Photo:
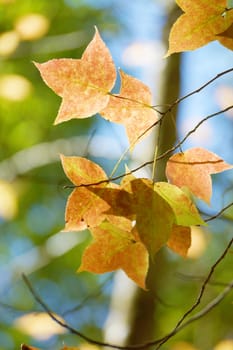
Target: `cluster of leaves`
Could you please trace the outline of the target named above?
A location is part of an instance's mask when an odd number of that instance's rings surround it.
[[[210,204],[212,187],[210,174],[233,168],[216,155],[202,148],[194,148],[171,156],[167,163],[166,174],[169,182],[156,182],[143,178],[137,178],[129,171],[122,177],[120,185],[111,181],[100,166],[85,158],[61,156],[62,165],[67,176],[75,186],[67,202],[65,218],[66,222],[65,231],[89,229],[93,237],[92,243],[84,251],[79,271],[90,271],[96,273],[103,273],[121,268],[133,281],[146,290],[145,282],[149,264],[149,257],[153,258],[160,248],[165,245],[182,256],[186,256],[191,243],[191,225],[205,225],[189,193]],[[151,103],[151,91],[142,82],[120,70],[121,86],[118,94],[112,93],[117,74],[115,66],[109,51],[96,29],[94,37],[85,50],[81,59],[55,59],[41,64],[35,63],[45,83],[61,97],[62,101],[55,123],[56,124],[75,118],[86,118],[98,113],[107,120],[125,125],[131,151],[139,140],[150,132],[159,121],[158,115]],[[185,12],[174,25],[170,37],[170,45],[168,53],[193,49],[216,39],[230,48],[232,39],[228,37],[233,19],[232,11],[226,7],[226,1],[177,0],[178,4]],[[203,30],[207,35],[202,35]]]

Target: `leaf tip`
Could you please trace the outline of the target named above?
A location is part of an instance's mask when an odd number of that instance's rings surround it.
[[[80,266],[76,271],[76,273],[80,273],[88,270],[85,269],[85,267],[82,262]]]
[[[170,56],[172,52],[168,49],[168,51],[166,53],[163,57],[164,59],[169,57]]]
[[[93,38],[93,40],[97,40],[95,39],[102,41],[102,39],[98,28],[95,24],[94,27],[95,32]]]
[[[95,33],[99,34],[99,31],[97,26],[95,25],[94,24]]]
[[[58,119],[60,118],[56,118],[54,122],[53,123],[54,127],[55,126],[61,123],[62,122]]]
[[[42,64],[35,61],[32,61],[32,63],[39,71],[40,73],[40,68]]]
[[[62,163],[65,161],[66,157],[64,154],[60,153],[59,156]]]

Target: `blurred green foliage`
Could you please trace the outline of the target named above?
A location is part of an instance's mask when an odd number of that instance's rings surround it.
[[[60,99],[44,85],[39,74],[32,61],[43,62],[53,58],[65,57],[80,58],[85,47],[93,35],[95,24],[101,30],[115,35],[118,29],[117,22],[111,8],[95,8],[82,1],[15,0],[17,1],[0,1],[0,43],[6,33],[16,32],[17,22],[23,16],[34,14],[44,15],[50,25],[45,35],[35,40],[27,40],[17,36],[16,48],[6,54],[0,52],[0,84],[4,89],[3,78],[16,75],[25,78],[29,89],[24,98],[15,99],[9,98],[0,92],[0,187],[1,192],[0,217],[0,349],[19,349],[21,342],[52,349],[64,343],[68,344],[69,338],[65,335],[42,341],[34,339],[13,325],[17,317],[40,309],[30,294],[21,278],[23,272],[30,275],[40,294],[55,312],[62,313],[80,304],[78,322],[76,317],[77,312],[71,312],[67,317],[75,326],[92,330],[93,336],[100,336],[98,325],[103,322],[109,293],[108,288],[99,286],[99,278],[85,273],[77,277],[75,270],[79,267],[81,253],[86,243],[87,232],[82,232],[79,236],[65,233],[60,237],[58,233],[64,226],[64,208],[69,191],[63,189],[63,185],[68,183],[58,159],[58,152],[76,153],[80,155],[88,153],[88,145],[86,149],[77,138],[75,145],[68,146],[71,138],[88,135],[89,131],[95,124],[96,118],[83,120],[78,123],[74,121],[54,127],[52,125],[58,110]],[[6,214],[1,208],[5,206],[9,199],[8,214],[15,207],[11,217],[6,218]],[[56,140],[66,140],[65,147],[55,145]],[[89,295],[90,299],[85,304],[80,303]],[[35,145],[43,147],[34,149]]]

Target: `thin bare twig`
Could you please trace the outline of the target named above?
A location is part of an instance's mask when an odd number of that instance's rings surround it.
[[[71,333],[76,335],[88,342],[96,345],[105,346],[112,346],[107,343],[100,342],[89,337],[75,329],[66,323],[62,321],[57,317],[54,314],[41,298],[39,296],[34,289],[31,284],[29,280],[24,273],[23,275],[22,273],[22,277],[24,281],[31,293],[35,299],[42,307],[50,317],[50,318],[62,327],[66,329]],[[113,346],[114,348],[118,348],[117,346]]]
[[[223,291],[215,298],[210,302],[200,311],[185,322],[177,327],[171,332],[167,335],[162,338],[144,344],[140,344],[125,346],[120,346],[113,344],[106,343],[99,341],[93,339],[85,335],[59,319],[52,312],[44,302],[38,295],[35,291],[27,277],[23,274],[23,278],[27,286],[35,299],[42,307],[50,317],[54,321],[62,327],[66,329],[71,333],[76,335],[90,343],[101,346],[105,346],[116,349],[125,350],[136,350],[148,348],[157,345],[159,346],[155,350],[159,349],[159,348],[173,336],[186,327],[195,321],[206,315],[208,313],[222,301],[229,293],[233,288],[233,281],[231,281]]]
[[[233,68],[230,68],[218,74],[214,77],[205,83],[197,89],[187,94],[180,98],[179,98],[171,104],[169,108],[167,109],[165,113],[169,112],[172,109],[178,104],[184,100],[195,94],[199,93],[201,91],[216,80],[223,76],[223,75],[227,74],[231,72],[233,72]]]
[[[119,346],[115,344],[111,344],[95,340],[89,337],[70,326],[68,323],[62,321],[57,317],[53,313],[45,303],[39,296],[35,291],[27,277],[23,273],[23,279],[35,299],[42,307],[52,319],[62,327],[81,338],[90,343],[101,346],[106,346],[112,348],[124,350],[139,349],[143,349],[148,348],[152,346],[158,345],[157,350],[172,337],[184,328],[193,322],[199,319],[205,315],[209,312],[223,300],[233,287],[233,281],[230,282],[228,286],[224,289],[222,293],[220,294],[203,308],[202,310],[190,318],[185,322],[184,321],[190,313],[194,311],[201,302],[203,294],[204,294],[206,287],[210,280],[216,268],[224,258],[228,252],[233,242],[233,237],[221,255],[217,260],[212,266],[209,273],[206,278],[202,286],[199,294],[195,302],[181,318],[177,323],[173,330],[163,337],[147,343],[125,346]]]
[[[162,116],[160,119],[160,121],[169,113],[171,112],[174,107],[175,107],[184,100],[195,94],[199,93],[201,91],[206,87],[216,80],[223,76],[223,75],[233,72],[233,68],[230,68],[218,74],[214,77],[198,88],[199,89],[194,90],[191,92],[176,100],[171,104],[169,106],[164,112],[159,112],[156,108],[155,110]],[[140,135],[139,139],[155,126],[156,126],[158,122],[155,122],[154,124],[150,126]]]
[[[163,158],[171,153],[172,153],[182,145],[188,138],[191,135],[205,122],[210,119],[227,111],[231,109],[233,109],[233,105],[231,105],[222,110],[209,115],[204,118],[191,130],[187,133],[181,141],[171,148],[167,150],[167,151],[160,155],[156,158],[156,161],[163,159]],[[149,161],[145,162],[136,168],[133,169],[126,173],[118,175],[118,176],[108,178],[108,179],[101,180],[97,182],[85,184],[75,185],[67,185],[62,188],[66,189],[69,189],[83,187],[87,187],[94,186],[118,180],[139,170],[149,165],[153,164],[154,160]]]
[[[75,306],[69,309],[68,309],[61,314],[62,317],[64,317],[68,315],[78,311],[84,307],[86,304],[87,306],[87,302],[92,299],[100,296],[103,291],[103,289],[109,282],[112,278],[112,277],[110,274],[100,285],[97,291],[96,289],[95,292],[88,295],[78,304]]]
[[[210,302],[200,311],[187,320],[187,321],[176,328],[163,340],[160,343],[155,349],[156,350],[157,350],[166,342],[173,336],[186,327],[190,324],[206,315],[208,313],[222,301],[229,293],[233,288],[233,279],[223,291],[222,293],[221,293],[215,298]]]
[[[201,289],[197,298],[193,305],[189,308],[177,323],[172,332],[171,332],[161,341],[161,345],[165,343],[168,340],[175,334],[178,329],[182,329],[184,327],[181,327],[181,326],[183,322],[187,317],[189,315],[194,311],[201,302],[203,296],[207,285],[209,282],[216,268],[225,257],[229,250],[233,242],[233,238],[232,238],[223,252],[220,256],[212,266],[209,272],[209,273],[203,283]],[[190,320],[186,321],[189,322],[188,325]],[[156,348],[159,349],[159,348],[160,347]]]
[[[178,278],[183,280],[186,281],[193,281],[202,282],[204,281],[206,277],[205,276],[197,275],[190,275],[179,272],[176,273],[176,274]],[[224,287],[228,286],[228,283],[224,282],[217,281],[213,280],[212,280],[208,282],[208,285],[215,287]]]
[[[230,203],[223,208],[216,214],[207,219],[203,220],[206,222],[212,221],[213,220],[219,217],[224,211],[228,209],[232,206],[233,206],[233,202]]]

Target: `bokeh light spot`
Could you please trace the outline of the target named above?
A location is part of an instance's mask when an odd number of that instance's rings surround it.
[[[214,348],[214,350],[233,350],[233,340],[227,339],[229,340],[224,340],[218,343]]]
[[[203,231],[201,228],[193,226],[192,228],[191,226],[191,246],[188,251],[187,257],[191,259],[196,259],[200,257],[205,251],[207,246],[207,240]]]
[[[19,43],[19,36],[17,32],[15,31],[8,31],[6,32],[1,34],[0,37],[0,56],[2,56],[2,57],[11,55],[15,50],[17,47]]]
[[[11,101],[20,101],[26,99],[29,95],[32,89],[31,83],[24,77],[19,75],[14,74],[10,74],[8,75],[2,76],[0,80],[0,97],[4,98]]]
[[[4,181],[0,180],[0,194],[1,192],[0,201],[0,218],[2,218],[6,220],[10,220],[11,219],[16,215],[17,211],[17,196],[15,191],[12,185]]]
[[[38,340],[46,340],[53,336],[54,335],[58,334],[62,334],[65,332],[63,328],[50,318],[50,316],[46,313],[40,312],[42,313],[31,313],[20,317],[15,321],[14,326],[19,330],[33,337]],[[59,317],[55,315],[59,320],[63,321]]]
[[[36,40],[44,36],[48,32],[50,24],[48,18],[43,15],[34,13],[30,13],[17,19],[16,23],[15,24],[15,28],[19,35],[22,40]]]

